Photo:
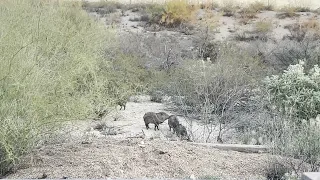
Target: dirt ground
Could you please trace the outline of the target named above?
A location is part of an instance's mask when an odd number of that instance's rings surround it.
[[[231,179],[263,179],[265,168],[269,159],[268,154],[254,154],[226,151],[205,147],[198,147],[187,142],[179,139],[169,131],[167,121],[160,126],[160,131],[154,131],[153,126],[147,131],[142,118],[145,112],[150,111],[158,112],[165,110],[165,106],[161,103],[150,102],[145,96],[137,102],[128,102],[126,110],[117,110],[113,112],[100,121],[94,120],[80,121],[69,125],[64,132],[60,134],[61,140],[54,142],[49,142],[44,146],[38,148],[31,154],[24,159],[17,172],[8,176],[7,178],[39,178],[46,174],[48,178],[61,178],[65,177],[72,178],[113,178],[117,177],[126,178],[187,178],[191,176],[204,179],[212,178]],[[106,122],[107,129],[104,131],[95,130],[94,127],[102,122]]]

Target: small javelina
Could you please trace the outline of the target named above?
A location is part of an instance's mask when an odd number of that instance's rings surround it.
[[[189,140],[189,136],[188,136],[186,128],[181,124],[179,124],[175,129],[175,131],[178,137],[180,137],[182,139],[183,138],[187,138],[187,140]]]
[[[175,128],[176,130],[176,128],[179,124],[179,122],[176,115],[172,115],[170,116],[169,116],[168,120],[169,130],[171,131],[172,128],[173,130],[173,132],[176,133]]]
[[[124,100],[119,100],[117,101],[117,105],[121,106],[120,107],[120,111],[121,110],[123,106],[124,109],[125,111],[126,107],[127,100],[123,99]]]
[[[149,124],[151,123],[155,124],[155,130],[158,129],[159,131],[159,127],[158,125],[162,123],[167,119],[169,118],[169,115],[164,112],[155,113],[153,112],[147,112],[143,117],[145,124],[146,128],[149,129]]]

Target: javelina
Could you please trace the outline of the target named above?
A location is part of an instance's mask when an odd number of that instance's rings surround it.
[[[181,124],[179,124],[175,129],[175,131],[178,137],[180,137],[182,139],[183,138],[187,138],[187,140],[189,140],[189,136],[188,136],[186,128]]]
[[[121,110],[123,106],[125,111],[126,107],[126,103],[128,102],[124,100],[123,101],[119,101],[116,103],[120,106],[120,110]]]
[[[179,122],[176,115],[172,115],[170,116],[169,116],[168,120],[169,130],[171,131],[172,128],[173,130],[174,134],[176,131],[175,130],[176,128],[179,124]]]
[[[169,118],[169,115],[164,112],[155,113],[153,112],[147,112],[143,117],[145,124],[147,129],[149,129],[149,124],[151,123],[155,124],[155,131],[156,129],[160,130],[159,129],[158,125],[162,123],[167,119]]]

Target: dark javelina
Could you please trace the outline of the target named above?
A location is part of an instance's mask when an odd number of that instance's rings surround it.
[[[126,108],[126,105],[127,101],[125,100],[120,100],[116,103],[120,106],[120,111],[122,108],[123,106],[125,111]]]
[[[172,128],[173,130],[173,132],[176,133],[175,128],[176,130],[176,128],[179,124],[179,122],[176,115],[172,115],[170,116],[169,116],[168,120],[169,130],[171,131]]]
[[[149,124],[151,123],[155,124],[155,131],[156,129],[160,130],[159,129],[158,125],[162,123],[167,119],[169,118],[169,115],[164,112],[155,113],[153,112],[147,112],[143,117],[145,124],[147,129],[149,129]]]
[[[116,101],[117,105],[121,106],[120,107],[120,111],[123,107],[125,111],[126,107],[126,104],[128,100],[129,99],[125,97],[121,97],[123,98],[120,98]]]
[[[188,136],[186,128],[181,124],[180,124],[176,127],[175,131],[178,137],[180,137],[182,139],[183,138],[187,138],[187,140],[189,140],[189,136]]]

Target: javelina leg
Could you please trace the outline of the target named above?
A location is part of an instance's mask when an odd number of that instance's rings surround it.
[[[120,104],[120,109],[121,111],[122,107]]]
[[[149,129],[149,126],[146,122],[145,127],[146,125],[146,129]]]
[[[126,109],[126,105],[124,105],[124,111]]]
[[[169,131],[171,131],[171,127],[169,125]]]
[[[159,125],[155,124],[155,126],[154,130],[156,131],[157,130],[157,126]]]

